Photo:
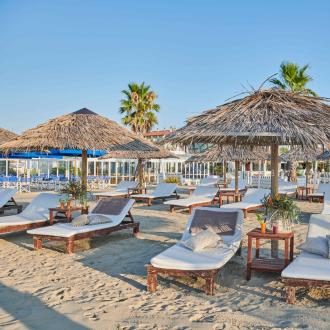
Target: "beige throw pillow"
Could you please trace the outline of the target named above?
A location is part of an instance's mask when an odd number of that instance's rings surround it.
[[[84,215],[81,215],[77,217],[72,220],[71,225],[74,227],[78,227],[83,226],[88,224],[89,222],[88,216],[86,214],[82,214]]]
[[[111,219],[107,216],[100,214],[90,214],[89,216],[88,214],[89,224],[91,225],[95,225],[105,223],[110,223],[111,221]]]
[[[183,241],[182,242],[183,245],[189,249],[193,251],[200,251],[209,249],[217,247],[222,240],[222,238],[213,231],[213,230],[209,228],[207,229],[197,233],[196,235],[190,236],[187,240]]]

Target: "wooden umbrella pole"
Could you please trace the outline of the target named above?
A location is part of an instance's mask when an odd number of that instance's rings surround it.
[[[273,197],[278,193],[278,174],[279,166],[278,168],[279,156],[279,150],[278,152],[279,147],[277,143],[272,143],[271,148],[271,193]]]
[[[227,186],[226,171],[226,162],[224,159],[223,164],[223,171],[224,185],[225,189]]]
[[[82,165],[81,163],[82,171],[82,188],[85,190],[83,191],[87,191],[87,151],[88,150],[84,149],[82,151]]]
[[[237,159],[235,162],[235,194],[238,194],[238,180],[239,166],[239,162]],[[236,201],[238,201],[238,197],[236,195],[235,200]]]
[[[279,158],[278,151],[279,147],[277,143],[273,143],[271,146],[271,193],[272,197],[276,197],[275,196],[278,192],[278,164]],[[271,254],[272,258],[278,258],[278,250],[279,244],[278,246],[278,241],[272,240],[271,243]]]

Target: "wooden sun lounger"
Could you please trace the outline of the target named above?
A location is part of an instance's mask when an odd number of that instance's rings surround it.
[[[176,277],[177,276],[186,276],[194,278],[202,277],[205,281],[204,292],[208,295],[215,295],[215,280],[220,270],[227,265],[228,260],[218,264],[220,266],[214,268],[210,267],[210,269],[192,269],[174,268],[176,267],[169,268],[164,266],[154,265],[153,266],[154,258],[152,258],[149,264],[144,265],[147,271],[147,289],[149,292],[153,292],[157,291],[158,281],[158,274]],[[241,226],[243,222],[243,216],[240,210],[224,210],[212,208],[201,208],[195,210],[193,215],[189,218],[188,224],[184,233],[183,237],[187,234],[194,218],[198,212],[204,212],[207,217],[207,212],[218,213],[224,213],[239,212],[235,228],[234,236],[237,235],[235,240],[239,240],[239,247],[233,255],[241,255],[242,239],[242,230]],[[189,251],[187,255],[182,255],[180,251],[176,250],[176,253],[172,252],[172,256],[178,260],[189,260],[189,256],[196,252]],[[172,249],[184,249],[178,244],[175,245],[159,254],[155,258]],[[202,255],[198,258],[204,258]],[[237,230],[238,226],[241,229]]]
[[[175,197],[177,199],[181,198],[180,197],[177,193],[177,191],[175,191],[173,195],[165,197],[139,197],[131,196],[131,198],[135,199],[137,201],[142,201],[146,202],[148,206],[151,206],[154,199],[155,200],[160,200],[165,201],[167,197],[168,198]]]
[[[156,292],[158,284],[158,274],[171,276],[176,277],[185,276],[193,278],[201,278],[205,280],[204,292],[208,295],[215,295],[215,280],[219,272],[225,265],[217,269],[205,270],[185,270],[171,269],[159,268],[155,267],[150,264],[146,264],[145,267],[147,271],[147,291],[152,292]],[[236,251],[236,255],[241,256],[241,247]]]
[[[3,213],[7,210],[11,210],[13,209],[17,210],[17,213],[21,213],[23,209],[23,207],[22,205],[18,205],[13,197],[11,197],[11,198],[4,206],[0,208],[0,214],[5,214]]]
[[[281,281],[285,284],[286,298],[286,302],[290,304],[294,304],[296,300],[296,289],[300,287],[305,288],[317,288],[330,289],[330,259],[307,252],[302,251],[291,264],[283,270],[281,276]],[[326,214],[313,214],[310,219],[307,236],[307,240],[310,237],[324,237],[330,234],[330,216]]]
[[[33,234],[34,250],[38,250],[42,249],[42,240],[59,241],[64,241],[66,244],[66,253],[70,254],[74,252],[74,242],[78,240],[95,237],[108,235],[114,232],[131,228],[133,229],[133,234],[136,235],[139,231],[139,222],[135,222],[132,216],[130,210],[127,215],[131,220],[123,221],[118,225],[113,227],[105,228],[87,232],[75,234],[75,235],[68,237],[54,236],[37,234]]]

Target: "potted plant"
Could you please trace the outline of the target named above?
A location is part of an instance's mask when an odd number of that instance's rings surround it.
[[[75,204],[79,200],[81,204],[81,201],[84,200],[84,203],[87,204],[87,192],[82,185],[80,181],[76,181],[70,180],[66,185],[61,191],[63,193],[68,195],[68,201],[67,203],[69,208],[71,205],[71,200],[73,200]]]
[[[265,211],[264,215],[268,224],[273,230],[274,233],[279,232],[292,232],[293,230],[294,224],[299,222],[300,210],[291,198],[290,200],[286,195],[280,194],[276,194],[273,199],[271,195],[266,196],[262,199],[262,203]]]

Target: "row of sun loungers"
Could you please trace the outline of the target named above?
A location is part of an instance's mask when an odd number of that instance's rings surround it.
[[[205,185],[197,187],[192,196],[185,199],[164,202],[172,208],[188,208],[191,212],[186,228],[179,242],[151,259],[150,264],[146,265],[147,273],[147,289],[152,292],[157,291],[158,273],[173,276],[185,276],[200,277],[205,280],[205,292],[210,295],[214,294],[215,279],[219,271],[235,254],[239,253],[243,235],[243,220],[247,212],[261,207],[261,199],[271,192],[267,189],[249,189],[241,202],[224,205],[220,208],[208,207],[199,207],[203,205],[210,205],[215,199],[219,188]],[[67,254],[74,252],[74,242],[78,240],[108,234],[121,230],[132,229],[134,234],[139,233],[139,223],[134,221],[131,211],[136,199],[150,200],[167,198],[173,196],[176,192],[176,184],[161,184],[150,194],[133,194],[130,199],[117,197],[128,197],[121,195],[105,196],[114,198],[100,199],[94,208],[85,218],[96,218],[99,222],[93,223],[87,222],[77,226],[72,223],[59,223],[49,226],[49,208],[58,206],[60,196],[48,193],[40,193],[20,214],[0,217],[0,233],[7,233],[24,230],[33,237],[35,250],[41,249],[44,240],[65,242]],[[330,259],[303,250],[300,255],[282,272],[282,280],[286,287],[287,303],[294,303],[296,287],[312,286],[330,288]],[[330,188],[319,186],[319,193],[324,193],[325,199],[325,207],[322,215],[313,215],[310,220],[307,239],[325,239],[326,235],[330,235],[330,215],[328,211],[326,201],[330,201]],[[197,248],[198,244],[205,243],[204,234],[210,236],[213,240],[216,235],[216,243],[203,249]],[[9,192],[0,191],[0,201],[5,205],[12,197]],[[117,187],[116,192],[136,189],[127,183],[125,187]]]

